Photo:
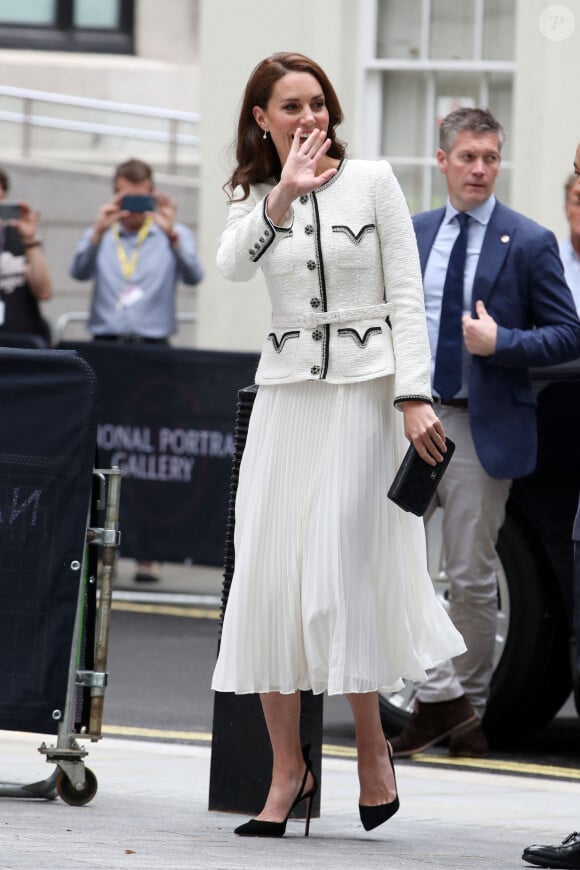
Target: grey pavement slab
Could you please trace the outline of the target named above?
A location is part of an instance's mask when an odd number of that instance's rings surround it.
[[[0,868],[4,870],[70,868],[74,870],[116,870],[123,867],[133,870],[238,870],[320,868],[435,870],[477,870],[483,868],[510,870],[529,866],[520,861],[523,847],[533,842],[557,842],[579,825],[578,785],[574,782],[464,770],[440,769],[412,763],[401,764],[396,768],[402,809],[390,822],[370,833],[365,833],[358,818],[356,764],[352,759],[323,758],[322,818],[313,820],[309,839],[303,838],[301,822],[290,822],[282,840],[238,839],[231,830],[247,817],[207,811],[210,753],[208,746],[104,738],[99,744],[86,743],[89,753],[86,762],[100,782],[95,800],[83,807],[71,807],[60,801],[0,798]],[[0,732],[1,781],[29,783],[47,777],[53,768],[35,751],[43,738],[38,735]]]
[[[159,576],[159,581],[151,583],[135,582],[134,577],[136,569],[136,563],[132,560],[124,558],[116,560],[114,589],[146,594],[154,593],[158,595],[163,594],[205,595],[216,597],[221,597],[223,578],[223,568],[217,567],[167,563],[160,564],[156,566]]]

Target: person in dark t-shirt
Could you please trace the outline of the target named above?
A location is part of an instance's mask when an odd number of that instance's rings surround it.
[[[12,220],[0,220],[0,345],[3,335],[37,335],[50,344],[50,329],[40,310],[39,302],[49,300],[52,295],[52,282],[40,240],[37,235],[39,216],[27,203],[19,201],[20,217]],[[9,189],[9,177],[0,169],[0,201],[6,200]]]

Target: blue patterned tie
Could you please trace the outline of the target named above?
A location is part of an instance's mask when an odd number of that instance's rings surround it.
[[[433,387],[435,392],[444,400],[449,400],[460,390],[462,382],[462,325],[464,282],[464,274],[466,261],[468,226],[469,215],[459,212],[456,217],[460,227],[459,233],[451,251],[444,285]]]

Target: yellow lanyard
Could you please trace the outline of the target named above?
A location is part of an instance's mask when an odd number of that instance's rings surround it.
[[[139,249],[148,233],[152,222],[152,218],[147,217],[136,236],[135,247],[129,259],[121,244],[119,234],[119,222],[115,223],[111,229],[113,239],[119,263],[123,277],[128,281],[131,279],[136,269],[139,255]]]

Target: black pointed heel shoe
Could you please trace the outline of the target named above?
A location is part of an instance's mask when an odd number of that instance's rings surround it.
[[[280,822],[272,822],[253,819],[235,829],[234,833],[240,836],[280,838],[284,836],[288,819],[293,809],[303,800],[308,800],[305,823],[305,837],[309,836],[309,831],[313,800],[318,789],[318,785],[309,757],[310,745],[302,747],[306,767],[300,788],[295,799],[292,803],[285,819]],[[313,785],[308,791],[304,793],[307,777],[310,772],[313,778]]]
[[[385,804],[370,806],[359,804],[359,812],[361,821],[366,831],[372,830],[385,822],[389,819],[399,810],[400,804],[398,794],[396,794],[395,798],[391,801]],[[395,781],[395,790],[396,788],[396,779],[393,761],[392,749],[389,742],[388,747],[389,757]]]

